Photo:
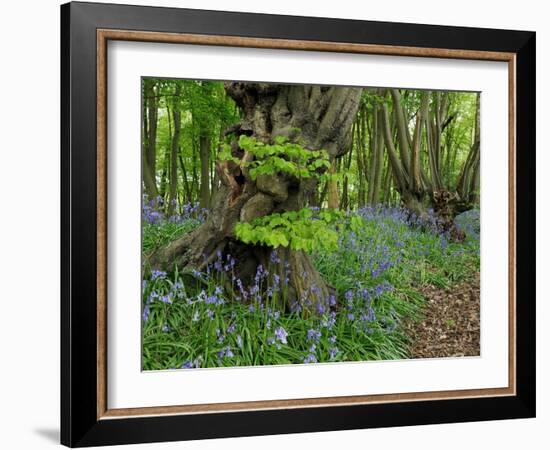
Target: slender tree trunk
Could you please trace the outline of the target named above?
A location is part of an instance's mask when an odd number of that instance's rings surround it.
[[[470,151],[461,171],[461,174],[457,183],[457,192],[462,202],[467,203],[462,208],[466,208],[475,201],[479,202],[479,175],[480,153],[480,97],[477,93],[476,104],[476,112],[473,142]]]
[[[339,209],[339,199],[338,186],[337,181],[335,177],[331,177],[328,182],[328,208],[333,209]],[[336,160],[333,160],[331,165],[330,172],[331,175],[336,175],[337,171],[337,167]]]
[[[192,203],[192,194],[189,183],[186,167],[180,150],[179,155],[179,162],[182,174],[182,182],[185,192],[186,198],[186,202],[191,203]]]
[[[208,208],[210,203],[210,169],[209,167],[210,163],[211,141],[207,129],[202,129],[199,138],[199,146],[201,166],[200,195],[200,204],[201,208]]]
[[[369,180],[369,187],[368,200],[369,204],[374,204],[378,203],[382,174],[382,160],[384,140],[383,125],[383,111],[376,107],[373,113],[373,124],[372,131],[373,137],[371,141],[372,145],[371,156]]]
[[[411,190],[416,196],[420,196],[422,194],[423,188],[421,177],[420,153],[422,138],[422,128],[427,115],[429,100],[429,92],[422,92],[421,97],[421,104],[420,109],[417,114],[410,157],[410,173],[409,186]]]
[[[380,193],[382,176],[383,162],[383,151],[384,139],[382,129],[383,124],[381,115],[383,111],[379,111],[378,128],[376,136],[378,141],[376,145],[377,150],[376,157],[374,161],[375,166],[374,175],[374,180],[372,180],[373,187],[372,192],[371,199],[371,203],[376,204],[379,202]]]
[[[350,149],[347,155],[342,159],[341,164],[343,167],[342,171],[343,179],[342,201],[341,208],[343,210],[348,210],[351,206],[349,190],[349,176],[351,165],[353,153],[353,147],[354,146],[350,145]]]
[[[410,173],[410,161],[411,157],[410,154],[412,145],[408,130],[408,124],[404,107],[402,104],[401,96],[398,89],[390,89],[391,97],[393,101],[394,115],[394,119],[396,124],[399,150],[400,154],[400,158],[403,164],[403,168],[406,173]]]
[[[366,202],[366,188],[367,182],[370,187],[370,178],[367,178],[367,161],[365,153],[366,131],[367,113],[364,107],[362,107],[356,123],[356,139],[357,169],[358,186],[357,195],[357,207],[362,208]]]
[[[197,153],[198,155],[197,144],[198,139],[195,133],[196,123],[193,113],[192,116],[192,132],[191,136],[192,146],[192,177],[191,190],[194,196],[193,200],[197,199],[197,192],[200,188],[199,187],[199,179],[197,169]]]
[[[176,84],[174,95],[174,105],[172,109],[173,121],[173,127],[174,131],[172,137],[171,143],[170,162],[169,191],[168,216],[172,216],[175,208],[177,189],[177,160],[181,127],[181,112],[177,103],[181,92],[181,84]]]
[[[391,199],[391,187],[392,175],[391,177],[392,172],[389,161],[387,161],[385,170],[384,175],[384,192],[383,203],[387,203],[386,204],[390,203]]]

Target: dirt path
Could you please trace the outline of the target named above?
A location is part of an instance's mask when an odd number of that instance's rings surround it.
[[[412,340],[411,358],[424,358],[470,356],[478,356],[480,349],[480,306],[479,273],[473,278],[455,285],[448,289],[443,289],[433,286],[425,286],[420,290],[427,300],[424,320],[418,323],[409,323],[406,327]]]

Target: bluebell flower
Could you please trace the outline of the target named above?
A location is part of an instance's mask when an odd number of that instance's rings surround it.
[[[218,300],[218,297],[216,295],[206,296],[205,303],[208,304],[217,304]]]
[[[166,272],[159,270],[153,270],[151,273],[151,280],[161,279],[165,279],[167,274]]]
[[[238,346],[238,347],[242,348],[243,343],[241,335],[237,335],[236,338],[236,342]]]
[[[182,369],[189,369],[194,368],[194,366],[193,362],[188,360],[189,361],[185,361],[181,366]]]
[[[337,347],[333,347],[329,349],[329,357],[331,360],[334,359],[339,351]]]
[[[234,357],[234,354],[229,346],[222,348],[218,353],[218,357],[221,359],[226,358],[230,358]]]
[[[325,314],[324,313],[326,309],[322,302],[320,301],[319,300],[316,304],[316,310],[319,315]]]
[[[336,322],[336,313],[337,312],[333,311],[329,313],[328,317],[325,317],[322,323],[323,326],[330,330],[331,329],[332,329]]]
[[[288,334],[285,329],[281,326],[281,327],[276,328],[274,332],[275,334],[276,339],[283,344],[287,344],[287,338]]]
[[[143,313],[142,318],[144,322],[147,322],[149,318],[150,313],[150,309],[148,304],[146,304],[143,310]]]
[[[376,320],[375,312],[373,308],[369,306],[368,311],[366,318],[366,321],[371,322]]]
[[[321,336],[321,332],[318,330],[314,329],[310,329],[307,333],[307,341],[313,341],[317,342],[320,338]]]
[[[274,264],[277,264],[281,262],[280,258],[279,258],[277,250],[273,250],[270,255],[270,262]]]

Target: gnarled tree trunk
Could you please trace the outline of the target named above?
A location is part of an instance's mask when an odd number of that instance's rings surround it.
[[[237,261],[236,274],[243,282],[253,278],[257,265],[267,266],[271,252],[269,247],[247,245],[235,239],[234,228],[238,221],[249,222],[256,218],[278,212],[297,210],[303,207],[313,183],[290,178],[282,174],[259,176],[254,182],[242,164],[228,161],[215,163],[221,185],[213,199],[212,206],[206,222],[193,232],[178,239],[151,255],[150,262],[152,267],[172,269],[175,263],[180,271],[200,270],[216,259],[218,254],[231,254]],[[351,127],[359,105],[361,92],[359,88],[228,82],[225,86],[226,91],[243,111],[243,118],[240,124],[230,129],[237,136],[245,134],[270,144],[276,136],[284,136],[292,140],[299,137],[305,148],[312,150],[326,149],[332,160],[345,154],[350,149]],[[297,301],[313,307],[328,302],[330,288],[315,269],[306,253],[283,249],[279,253],[279,262],[271,263],[271,272],[289,273],[288,292],[289,302]],[[244,161],[249,161],[253,157],[238,147],[238,138],[232,142],[232,155]]]

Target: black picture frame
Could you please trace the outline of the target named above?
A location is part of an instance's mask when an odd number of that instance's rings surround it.
[[[532,32],[273,15],[73,2],[61,6],[61,359],[61,444],[73,447],[321,431],[535,417],[535,48],[536,35]],[[98,417],[97,252],[97,141],[96,137],[97,109],[96,57],[98,29],[131,30],[165,33],[184,33],[292,40],[511,53],[515,54],[515,98],[516,110],[515,131],[516,247],[516,320],[515,395],[470,398],[243,411],[130,417],[111,419]]]

